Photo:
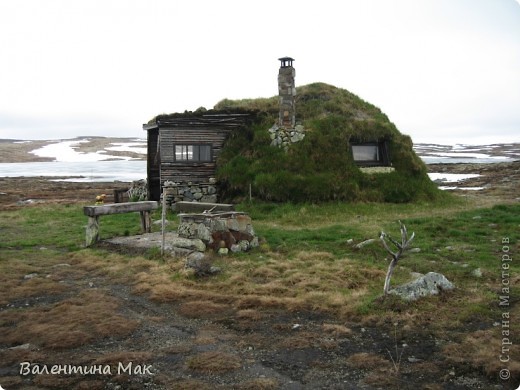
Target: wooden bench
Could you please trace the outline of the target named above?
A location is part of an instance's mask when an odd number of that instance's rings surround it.
[[[141,226],[142,232],[151,232],[151,220],[150,211],[158,208],[158,203],[154,201],[142,201],[140,202],[130,202],[111,204],[107,204],[95,206],[85,206],[83,209],[85,215],[89,217],[86,229],[86,247],[90,246],[99,240],[99,216],[105,215],[126,213],[133,212],[139,212],[141,217]]]

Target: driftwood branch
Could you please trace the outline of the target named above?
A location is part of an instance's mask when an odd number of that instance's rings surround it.
[[[389,235],[382,231],[380,235],[380,240],[385,250],[389,253],[391,257],[391,261],[389,265],[385,280],[384,287],[384,295],[387,295],[390,289],[390,283],[391,277],[396,266],[399,260],[402,256],[404,252],[408,249],[410,244],[413,240],[415,236],[415,232],[408,238],[408,233],[405,225],[399,220],[401,236],[401,243],[389,236]],[[396,251],[391,250],[388,241],[396,247]]]

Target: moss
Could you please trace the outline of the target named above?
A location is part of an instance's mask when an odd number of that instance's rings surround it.
[[[316,202],[333,200],[352,201],[376,201],[400,203],[439,197],[440,192],[427,176],[426,166],[414,152],[411,137],[402,134],[380,109],[364,101],[350,92],[324,83],[315,83],[297,88],[296,107],[296,119],[306,128],[306,135],[302,142],[292,144],[288,152],[271,146],[268,129],[278,120],[278,97],[255,99],[234,100],[224,99],[214,107],[219,110],[254,110],[261,113],[251,125],[232,134],[221,153],[218,163],[217,177],[221,185],[221,192],[225,200],[233,201],[248,193],[250,185],[256,198],[272,201]],[[349,145],[352,140],[362,142],[387,141],[394,172],[368,175],[362,173],[353,161]]]

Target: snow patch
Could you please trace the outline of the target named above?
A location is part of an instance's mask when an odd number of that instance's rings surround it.
[[[89,139],[84,140],[62,141],[50,144],[29,152],[40,157],[48,157],[53,158],[58,162],[89,162],[109,160],[125,160],[127,161],[131,159],[130,157],[107,155],[105,150],[97,151],[93,153],[84,153],[76,151],[74,146],[76,146],[82,143],[89,142]]]
[[[468,179],[475,178],[481,176],[480,174],[464,174],[442,173],[428,173],[429,176],[432,181],[447,183],[454,183],[463,181]]]

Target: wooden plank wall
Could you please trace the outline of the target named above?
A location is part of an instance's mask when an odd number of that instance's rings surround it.
[[[207,182],[209,178],[215,176],[216,166],[216,160],[231,129],[205,128],[188,129],[184,128],[170,128],[161,128],[160,132],[161,140],[160,146],[161,162],[161,181],[169,180],[180,181]],[[212,144],[212,162],[174,162],[174,144],[182,145],[205,144]]]
[[[227,137],[232,130],[243,126],[248,115],[240,114],[226,114],[222,115],[206,115],[201,117],[163,118],[158,121],[160,132],[161,183],[167,180],[178,181],[207,182],[210,178],[215,176],[217,159]],[[174,148],[176,144],[182,145],[205,144],[212,144],[212,162],[174,162]]]

